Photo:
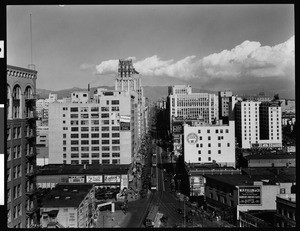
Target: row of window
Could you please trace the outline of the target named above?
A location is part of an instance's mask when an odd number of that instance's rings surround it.
[[[203,147],[203,144],[202,143],[198,144],[197,142],[196,147],[198,148],[199,147]],[[211,143],[208,143],[208,147],[211,147]],[[221,147],[221,143],[218,143],[218,147]],[[230,147],[230,143],[227,143],[227,147]]]
[[[200,150],[198,150],[198,154],[202,154],[202,151]],[[219,151],[218,149],[218,154],[222,154],[220,149]],[[211,154],[211,150],[208,150],[208,154]],[[229,144],[229,143],[228,142],[228,144]],[[209,145],[209,147],[210,147],[210,146]]]
[[[70,107],[70,111],[73,112],[79,112],[79,107]],[[89,107],[80,107],[80,112],[88,112]],[[119,105],[119,100],[111,100],[111,105]],[[95,112],[99,111],[99,107],[91,107],[91,112]],[[113,108],[112,106],[112,111],[118,111],[119,109],[119,107],[118,106],[114,106]],[[101,111],[108,111],[109,107],[101,107]],[[68,107],[63,107],[63,110],[68,110]],[[106,101],[107,105],[109,105],[109,100]]]
[[[223,133],[224,130],[224,133],[229,133],[229,129],[215,129],[215,133]],[[210,131],[214,129],[208,129],[206,131],[207,133],[211,133],[212,132]],[[198,133],[201,134],[201,130],[199,128]],[[203,132],[205,131],[203,130],[202,130]]]
[[[101,150],[104,151],[110,151],[110,146],[101,146]],[[120,151],[120,146],[112,146],[111,149],[113,151]],[[79,151],[79,147],[71,147],[71,149],[69,150],[74,151]],[[81,151],[89,151],[89,147],[81,147]],[[63,151],[66,151],[66,147],[63,147]]]
[[[71,140],[71,145],[79,145],[79,140]],[[89,140],[81,140],[80,144],[81,143],[83,145],[87,145],[89,144]],[[110,140],[101,140],[101,144],[110,144]],[[114,144],[120,144],[120,140],[111,140],[111,143]],[[91,144],[99,144],[99,140],[91,140]],[[64,140],[63,143],[63,145],[66,145],[66,140]]]
[[[90,160],[92,161],[86,160],[71,160],[71,164],[77,165],[78,164],[100,164],[100,160]],[[118,159],[114,159],[110,161],[109,159],[107,160],[103,160],[102,159],[101,164],[120,164],[120,160]],[[66,160],[64,160],[63,163],[66,164]]]
[[[101,156],[103,158],[118,157],[120,157],[120,153],[112,153],[112,156],[110,156],[110,153],[102,153]],[[90,158],[90,153],[81,153],[81,158]],[[100,158],[100,154],[98,153],[92,153],[91,157],[94,158]],[[79,158],[79,153],[71,153],[71,158]],[[63,157],[66,158],[66,154],[63,154]]]

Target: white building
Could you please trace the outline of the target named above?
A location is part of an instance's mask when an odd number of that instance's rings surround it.
[[[253,101],[238,101],[235,106],[236,110],[235,120],[236,122],[236,134],[237,140],[239,147],[246,149],[252,148],[252,144],[258,144],[259,141],[260,129],[259,123],[260,119],[259,106],[261,102]]]
[[[132,162],[132,157],[136,154],[135,119],[134,106],[136,102],[136,96],[124,91],[110,91],[103,89],[98,89],[94,97],[90,102],[86,102],[84,94],[88,94],[88,92],[78,94],[78,99],[75,94],[76,101],[69,103],[54,103],[49,105],[49,164],[90,164],[94,163],[107,164],[128,164]]]
[[[229,125],[210,125],[194,126],[184,125],[184,161],[188,163],[211,163],[215,162],[221,166],[228,166],[235,167],[235,134],[234,121],[229,121]]]
[[[192,87],[188,85],[177,85],[169,87],[168,92],[170,115],[170,120],[172,124],[173,118],[192,119],[200,119],[207,123],[211,124],[212,122],[219,119],[218,112],[218,96],[214,94],[204,93],[192,93]]]
[[[236,136],[239,147],[245,149],[249,149],[255,147],[282,148],[281,107],[276,103],[269,102],[247,101],[240,101],[236,103],[236,112],[235,116],[236,126]]]

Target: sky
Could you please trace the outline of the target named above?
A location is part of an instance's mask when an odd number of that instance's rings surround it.
[[[281,97],[295,98],[295,55],[294,32],[294,6],[290,4],[265,4],[254,5],[237,4],[217,5],[187,4],[185,5],[47,5],[21,5],[7,6],[7,63],[14,66],[27,67],[31,62],[30,13],[32,20],[32,61],[36,66],[38,73],[37,88],[56,91],[75,87],[86,88],[89,83],[91,87],[102,86],[114,86],[114,80],[117,74],[118,59],[132,58],[135,69],[140,73],[143,86],[169,86],[177,84],[188,84],[196,88],[214,91],[225,90],[239,91],[252,89],[257,92],[264,91],[278,92]]]

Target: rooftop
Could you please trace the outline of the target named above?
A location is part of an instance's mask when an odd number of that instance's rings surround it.
[[[291,158],[295,159],[296,157],[296,155],[294,154],[287,154],[289,153],[283,154],[267,153],[265,154],[257,154],[245,156],[245,159],[249,160],[254,159],[291,159]]]
[[[45,165],[40,167],[37,172],[37,175],[57,175],[78,174],[127,174],[130,167],[130,164],[120,164],[116,165],[110,164],[85,164],[87,165],[82,164],[78,165],[62,164],[48,164],[50,165]]]
[[[263,182],[263,185],[274,185],[277,183],[291,182],[295,182],[295,177],[291,176],[285,176],[277,175],[279,176],[272,174],[274,175],[207,175],[204,177],[208,180],[210,179],[215,181],[224,183],[233,186],[249,185],[253,185],[254,182],[261,181]]]
[[[82,184],[59,184],[48,194],[44,197],[42,199],[42,207],[78,207],[83,200],[90,191],[94,185],[90,184],[84,184],[80,183]]]

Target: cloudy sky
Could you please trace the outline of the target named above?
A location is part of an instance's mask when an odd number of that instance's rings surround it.
[[[75,87],[86,88],[89,82],[92,86],[108,85],[113,87],[119,58],[132,58],[136,69],[141,74],[143,86],[156,86],[182,84],[189,84],[196,88],[215,91],[229,89],[236,91],[253,89],[258,92],[263,90],[277,92],[280,96],[294,98],[295,90],[295,80],[294,9],[292,4],[242,5],[225,5],[113,5],[81,6],[71,5],[60,6],[56,5],[48,6],[7,6],[7,62],[11,65],[26,67],[31,62],[30,47],[30,14],[32,14],[32,23],[33,61],[38,72],[37,88],[52,90],[58,90]]]

